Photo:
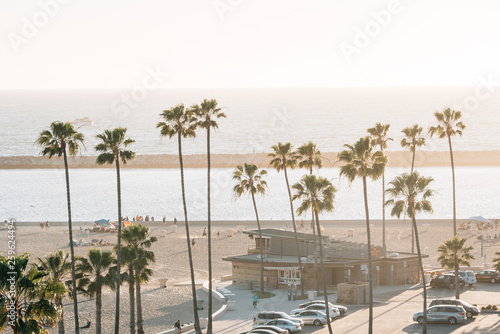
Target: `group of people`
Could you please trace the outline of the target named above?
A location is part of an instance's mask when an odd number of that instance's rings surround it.
[[[44,227],[48,230],[50,226],[49,221],[45,222],[47,223],[41,222],[40,225],[42,231],[44,228]]]
[[[137,215],[134,218],[133,216],[133,221],[141,222],[142,221],[155,221],[154,216],[152,216],[146,215],[145,217]],[[129,221],[128,215],[126,218],[126,221]]]

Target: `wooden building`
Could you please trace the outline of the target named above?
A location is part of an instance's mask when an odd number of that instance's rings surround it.
[[[298,233],[299,248],[303,269],[303,277],[300,277],[300,273],[294,232],[275,229],[262,229],[262,241],[259,237],[258,229],[243,232],[255,241],[255,246],[249,247],[247,254],[243,255],[227,257],[222,260],[232,262],[232,275],[233,283],[249,288],[257,288],[260,284],[260,246],[262,245],[264,256],[264,282],[268,289],[285,288],[290,284],[304,284],[305,289],[314,289],[316,277],[315,273],[314,238],[312,234],[304,233]],[[417,254],[398,252],[387,253],[383,247],[373,246],[368,250],[367,244],[336,240],[322,235],[323,253],[323,259],[327,288],[334,289],[338,283],[353,281],[367,281],[367,252],[370,251],[372,257],[374,285],[399,285],[418,281],[420,276]],[[319,257],[319,242],[316,247],[318,257],[317,264],[319,282],[322,286],[322,278]]]

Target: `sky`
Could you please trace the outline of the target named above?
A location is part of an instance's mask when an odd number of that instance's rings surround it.
[[[425,0],[334,0],[109,0],[38,0],[9,1],[3,0],[0,5],[0,89],[97,89],[130,88],[138,83],[165,88],[341,87],[362,86],[477,86],[478,77],[499,77],[500,44],[498,34],[500,27],[498,0],[482,0],[472,1],[450,0],[429,1]]]

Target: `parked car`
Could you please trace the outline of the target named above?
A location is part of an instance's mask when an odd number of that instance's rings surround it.
[[[477,282],[476,276],[474,272],[470,270],[465,270],[467,271],[459,271],[460,278],[461,276],[464,281],[466,285],[467,283],[470,287],[471,286]]]
[[[455,289],[455,275],[453,274],[444,274],[434,278],[430,281],[430,286],[434,288],[435,287],[447,287],[451,289]],[[463,277],[459,277],[459,283],[460,287],[466,286],[465,285],[465,281],[461,278]]]
[[[255,316],[253,320],[254,324],[254,326],[261,325],[265,324],[271,320],[281,319],[290,320],[297,323],[301,326],[303,325],[303,321],[300,319],[292,317],[284,312],[272,311],[261,311],[263,312],[258,312]]]
[[[296,322],[292,321],[288,319],[276,319],[274,320],[269,321],[265,324],[266,326],[270,325],[279,327],[285,329],[290,333],[302,331],[302,325]]]
[[[500,273],[493,269],[489,269],[491,270],[485,270],[481,271],[476,274],[476,278],[478,282],[483,281],[494,283],[500,282]]]
[[[451,324],[461,323],[466,321],[466,313],[463,307],[459,306],[443,305],[437,305],[431,307],[426,310],[428,322],[447,322]],[[413,315],[413,320],[419,322],[417,323],[423,324],[424,319],[423,312],[418,312]]]
[[[246,334],[259,333],[259,331],[266,331],[265,333],[271,332],[275,334],[286,334],[289,332],[285,329],[274,326],[269,326],[261,325],[254,327],[248,331],[244,331],[237,334]]]
[[[305,310],[312,310],[321,311],[325,313],[326,315],[326,308],[324,303],[322,304],[313,304],[306,307],[302,309],[296,309],[291,311],[290,313],[293,317],[294,316]],[[336,308],[329,306],[329,316],[332,318],[340,316],[340,311]]]
[[[252,330],[248,332],[244,332],[242,333],[253,334],[277,334],[274,331],[265,329],[255,329],[257,330]],[[288,333],[286,330],[285,333]]]
[[[294,316],[301,319],[302,319],[305,325],[312,325],[319,326],[327,324],[327,317],[325,313],[321,311],[311,310],[305,310]]]
[[[323,300],[313,300],[299,305],[300,310],[301,309],[305,308],[310,305],[315,304],[323,304],[326,302]],[[347,313],[347,307],[340,305],[333,304],[329,302],[329,305],[334,308],[336,308],[340,311],[340,315],[345,315],[343,314]]]
[[[461,306],[465,309],[467,318],[471,318],[480,314],[480,310],[478,307],[471,305],[463,300],[446,298],[441,298],[443,299],[436,299],[432,300],[429,306],[442,305],[450,305]]]

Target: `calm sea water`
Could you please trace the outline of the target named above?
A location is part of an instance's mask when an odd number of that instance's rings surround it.
[[[137,141],[132,147],[138,154],[176,153],[176,141],[161,140],[156,126],[161,111],[182,102],[188,106],[205,98],[216,98],[228,117],[220,121],[219,131],[212,136],[212,153],[237,153],[264,152],[279,141],[289,141],[298,146],[309,140],[316,142],[321,151],[337,151],[346,143],[350,144],[366,133],[366,129],[378,122],[389,122],[391,126],[390,135],[396,139],[390,146],[389,150],[399,150],[400,130],[417,122],[426,128],[433,123],[433,112],[447,106],[456,107],[464,111],[464,121],[467,127],[463,137],[454,139],[456,150],[496,150],[500,148],[500,118],[496,115],[500,104],[500,89],[476,104],[466,103],[474,99],[475,87],[454,88],[342,88],[320,89],[176,90],[162,90],[152,91],[141,101],[132,101],[133,107],[127,107],[122,103],[117,103],[123,94],[129,95],[131,91],[0,91],[0,156],[21,155],[38,155],[40,149],[33,145],[39,133],[55,120],[70,121],[88,116],[94,123],[80,128],[87,138],[86,154],[93,154],[93,148],[96,143],[95,135],[105,129],[120,126],[128,127],[128,135]],[[205,134],[201,131],[197,139],[185,141],[184,154],[205,153]],[[440,140],[429,140],[427,150],[447,150],[447,142]]]
[[[64,170],[59,169],[27,170],[0,170],[2,189],[0,193],[0,219],[16,218],[21,221],[36,221],[41,220],[64,221],[67,217]],[[183,219],[179,169],[126,169],[122,171],[123,216],[150,215],[159,220],[165,215],[170,221],[175,217]],[[70,169],[73,220],[89,221],[104,218],[117,219],[116,178],[114,169]],[[500,179],[500,167],[460,167],[456,169],[457,191],[457,217],[462,218],[479,215],[491,218],[499,217]],[[251,198],[235,199],[232,193],[232,169],[214,169],[212,180],[212,219],[217,220],[251,220],[255,218]],[[322,176],[330,178],[338,190],[335,201],[335,212],[322,214],[321,219],[363,219],[365,214],[361,181],[349,185],[344,178],[339,180],[337,168],[324,168],[319,172]],[[258,198],[257,203],[261,219],[278,221],[291,219],[283,174],[270,171],[267,179],[269,188],[265,198]],[[433,199],[434,214],[420,216],[424,218],[452,218],[451,173],[448,167],[419,168],[422,175],[432,176],[435,180],[431,187],[437,191]],[[186,180],[188,212],[190,220],[206,220],[206,171],[202,169],[186,169]],[[381,181],[368,183],[369,202],[371,218],[381,219]],[[386,181],[407,170],[402,168],[387,168]],[[296,183],[303,174],[303,170],[290,171],[290,183]],[[305,215],[304,220],[310,219],[310,215]]]

